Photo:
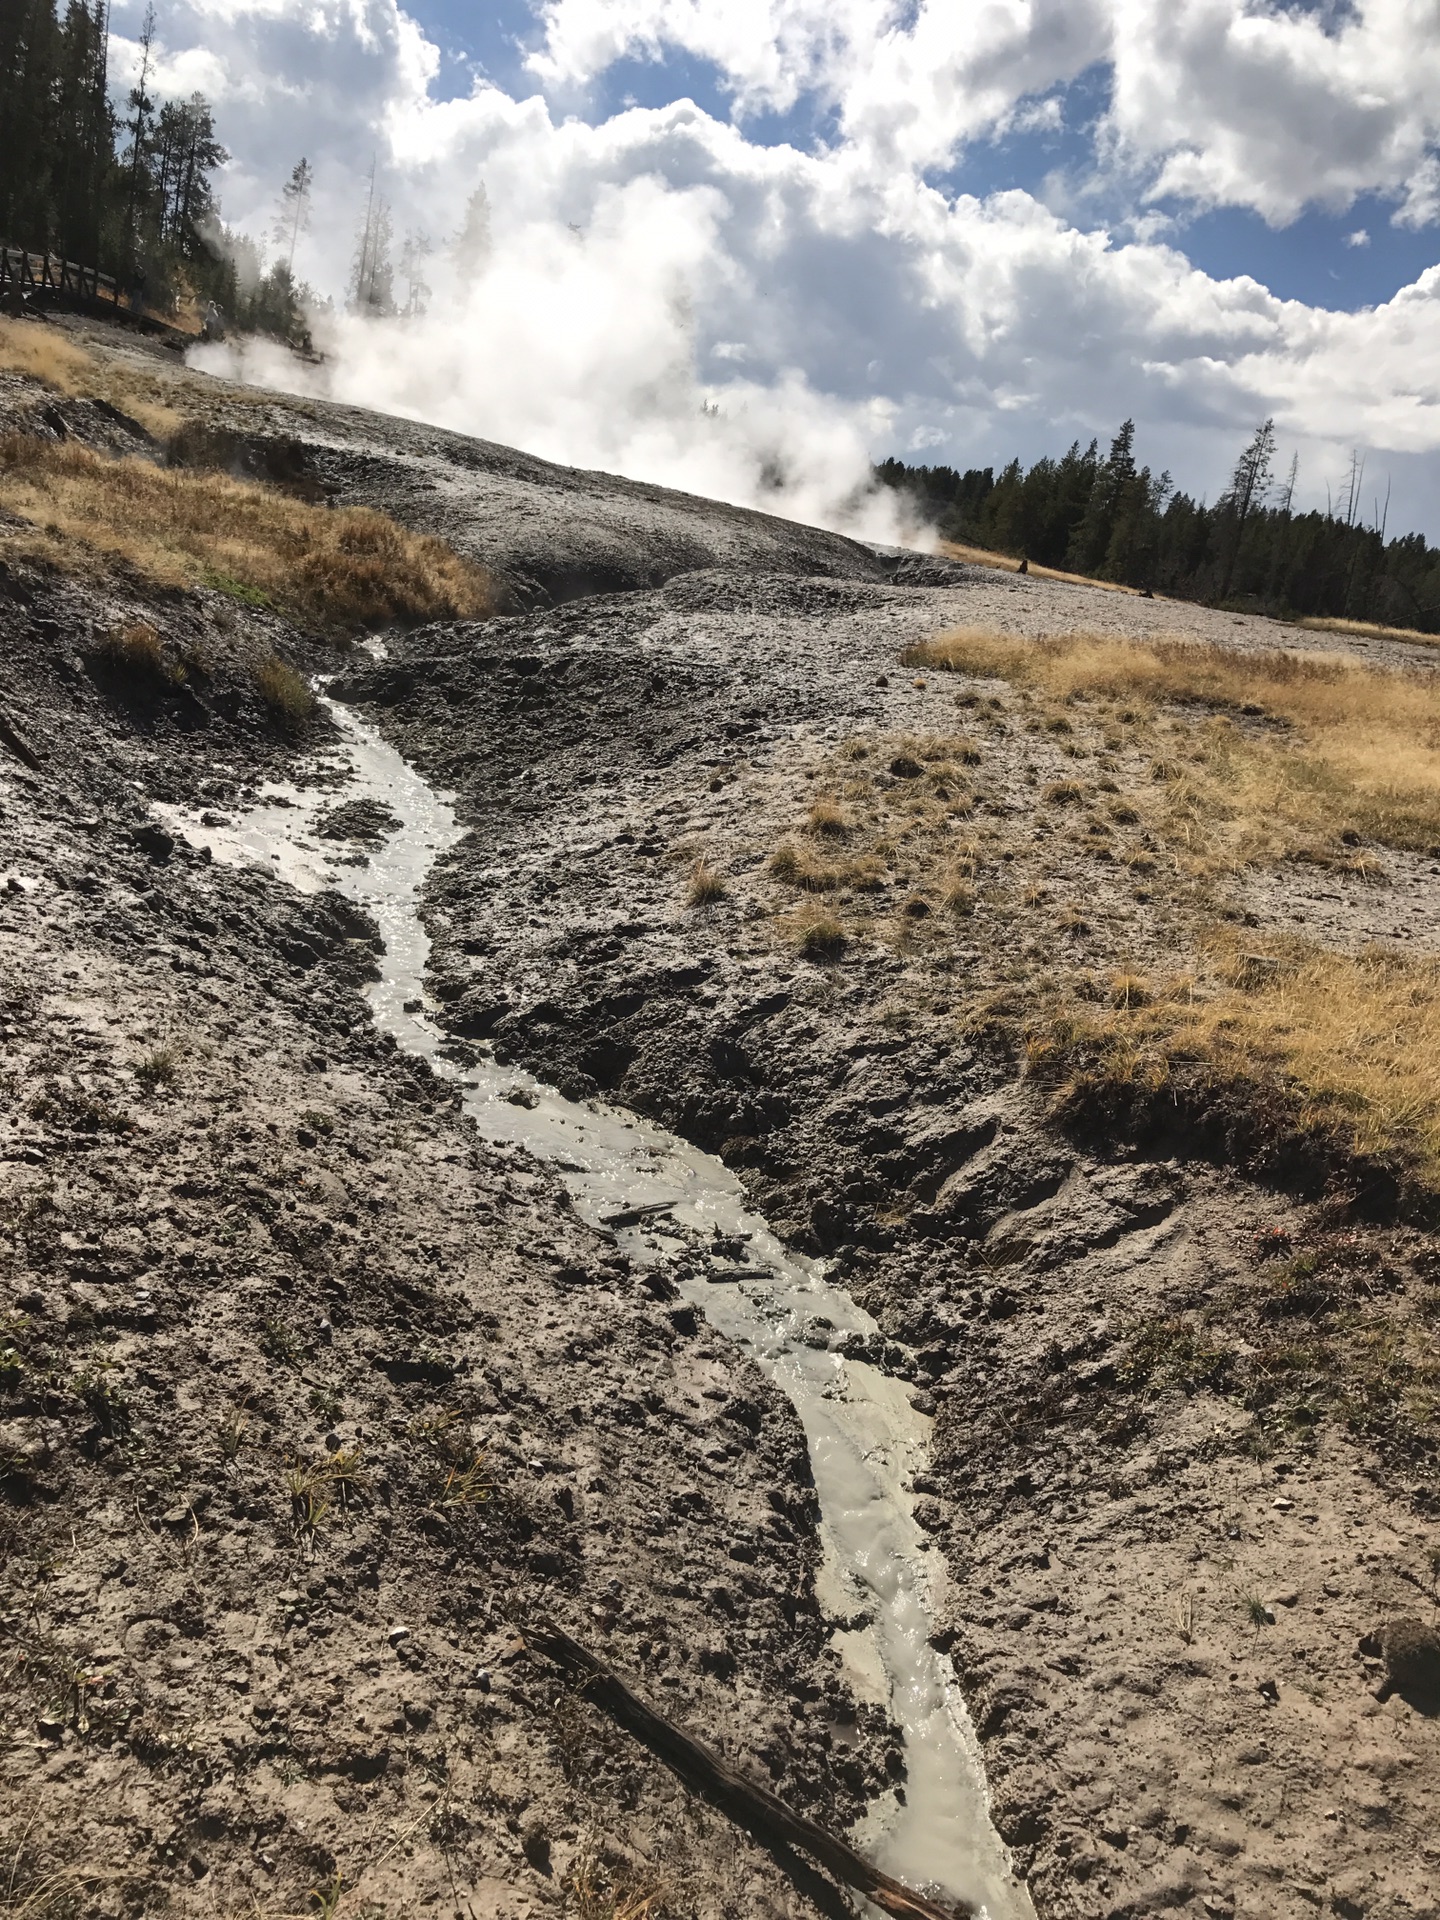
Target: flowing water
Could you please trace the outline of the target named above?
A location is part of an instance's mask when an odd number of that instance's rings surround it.
[[[789,1397],[804,1425],[820,1507],[824,1559],[820,1595],[855,1693],[885,1706],[905,1737],[904,1798],[887,1792],[850,1837],[880,1865],[913,1885],[975,1902],[991,1920],[1024,1920],[1033,1912],[989,1820],[984,1777],[975,1738],[948,1664],[928,1643],[943,1574],[939,1553],[916,1522],[908,1487],[926,1457],[930,1422],[911,1407],[905,1385],[844,1350],[875,1343],[876,1325],[816,1264],[787,1250],[747,1206],[738,1180],[721,1162],[660,1129],[611,1107],[569,1102],[530,1077],[487,1061],[462,1073],[439,1054],[444,1035],[427,1010],[422,980],[430,943],[419,920],[419,892],[434,861],[462,837],[453,809],[379,736],[336,702],[326,703],[344,741],[339,791],[272,787],[242,818],[209,827],[178,808],[155,811],[218,859],[254,860],[305,890],[331,885],[368,907],[383,933],[382,978],[367,990],[376,1024],[462,1085],[465,1109],[485,1138],[519,1144],[558,1170],[580,1215],[597,1225],[626,1210],[663,1208],[615,1234],[637,1262],[671,1261],[680,1291],[716,1329],[744,1349]],[[381,800],[402,823],[361,867],[347,864],[337,845],[315,838],[316,815],[330,800]],[[718,1239],[728,1249],[720,1260],[706,1253]]]

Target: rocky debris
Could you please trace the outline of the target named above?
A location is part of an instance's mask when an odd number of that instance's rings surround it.
[[[382,842],[400,826],[399,818],[384,804],[369,798],[340,803],[325,810],[316,821],[316,832],[323,837],[374,845]]]

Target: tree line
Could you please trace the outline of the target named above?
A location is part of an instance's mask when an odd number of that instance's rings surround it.
[[[1136,465],[1134,423],[1126,420],[1102,458],[1097,440],[1024,468],[1017,459],[1000,471],[906,464],[890,458],[874,469],[876,480],[908,495],[945,538],[1172,597],[1290,617],[1339,617],[1440,632],[1440,551],[1417,534],[1386,540],[1384,513],[1377,501],[1367,522],[1362,507],[1364,460],[1354,454],[1346,481],[1325,512],[1293,510],[1297,461],[1277,480],[1275,426],[1269,419],[1255,431],[1222,495],[1211,506],[1175,489],[1170,475]]]
[[[108,87],[109,0],[65,0],[63,15],[57,0],[0,0],[0,238],[31,251],[54,253],[114,276],[122,296],[164,313],[211,302],[231,326],[273,332],[292,344],[309,345],[305,314],[311,295],[293,279],[294,237],[303,229],[309,190],[309,166],[301,160],[285,190],[276,231],[281,253],[268,268],[254,243],[227,230],[221,219],[213,178],[229,157],[218,136],[212,107],[199,92],[183,100],[161,100],[155,88],[154,11],[147,11],[140,38],[141,65],[135,84],[118,104]]]

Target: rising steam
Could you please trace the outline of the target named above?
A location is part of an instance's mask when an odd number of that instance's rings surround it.
[[[898,518],[895,493],[872,485],[869,448],[886,442],[890,413],[885,402],[850,403],[816,392],[797,371],[747,378],[745,348],[716,341],[702,316],[736,303],[713,232],[715,212],[708,192],[673,193],[654,183],[635,183],[602,203],[583,234],[554,222],[537,223],[509,234],[482,263],[440,259],[428,270],[436,286],[425,314],[377,319],[341,313],[315,319],[315,338],[325,358],[318,367],[297,359],[276,343],[254,338],[192,349],[191,364],[231,379],[371,407],[517,447],[556,462],[622,474],[891,544],[915,536]],[[701,364],[726,371],[720,379],[702,380]]]

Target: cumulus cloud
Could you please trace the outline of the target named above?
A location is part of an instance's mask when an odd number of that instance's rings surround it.
[[[1275,223],[1291,220],[1309,204],[1344,210],[1362,192],[1403,196],[1426,167],[1440,131],[1440,22],[1433,0],[1355,0],[1353,7],[1312,10],[1241,4],[1238,0],[1114,0],[1112,132],[1125,153],[1158,166],[1151,191],[1211,204],[1248,206]]]
[[[1148,458],[1213,491],[1257,419],[1273,412],[1316,487],[1352,440],[1422,463],[1440,444],[1440,296],[1433,274],[1366,315],[1333,315],[1279,299],[1251,278],[1217,280],[1193,269],[1165,222],[1131,219],[1125,245],[1017,191],[978,198],[946,189],[930,169],[961,140],[1056,113],[1052,88],[1106,56],[1116,71],[1106,139],[1127,166],[1149,152],[1148,108],[1121,73],[1120,38],[1152,68],[1214,56],[1196,87],[1219,96],[1224,59],[1249,59],[1258,73],[1303,42],[1305,85],[1339,86],[1326,45],[1381,18],[1380,0],[1334,18],[1192,0],[1001,0],[967,11],[963,36],[949,8],[806,0],[556,0],[538,19],[535,62],[554,86],[580,87],[621,54],[687,47],[728,75],[736,111],[719,120],[690,103],[579,118],[540,92],[521,100],[483,81],[462,98],[435,97],[436,51],[391,0],[178,0],[166,18],[161,79],[203,55],[224,75],[215,95],[234,162],[222,186],[227,216],[263,233],[281,182],[302,150],[317,164],[317,214],[298,267],[323,290],[343,288],[372,154],[397,222],[445,241],[482,178],[493,208],[495,251],[488,276],[463,288],[436,256],[432,311],[421,321],[372,324],[338,318],[322,372],[265,371],[568,460],[883,533],[855,516],[869,456],[897,450],[976,465],[1108,431],[1133,413]],[[839,108],[838,134],[807,146],[757,139],[746,114],[829,89]],[[1175,142],[1154,165],[1196,169],[1189,190],[1215,196],[1244,153],[1245,102],[1229,101],[1230,119],[1203,148]],[[1322,184],[1331,160],[1361,178],[1361,140],[1323,138],[1316,124],[1311,173]],[[1267,207],[1283,207],[1290,147],[1272,137]],[[1387,0],[1391,24],[1418,32],[1420,7]],[[1370,148],[1400,154],[1410,136],[1393,130]]]
[[[1021,123],[1042,96],[1096,66],[1109,68],[1110,99],[1104,127],[1112,159],[1142,171],[1151,195],[1251,208],[1274,222],[1288,221],[1311,203],[1342,209],[1366,191],[1395,196],[1410,220],[1436,218],[1434,146],[1440,137],[1440,20],[1434,0],[1350,0],[1347,5],[1281,6],[1262,0],[992,0],[972,7],[936,0],[901,7],[892,0],[544,0],[545,41],[531,62],[543,77],[581,84],[623,56],[656,58],[669,47],[713,63],[734,96],[736,114],[788,109],[808,91],[836,109],[845,138],[883,164],[942,166],[968,141]]]

